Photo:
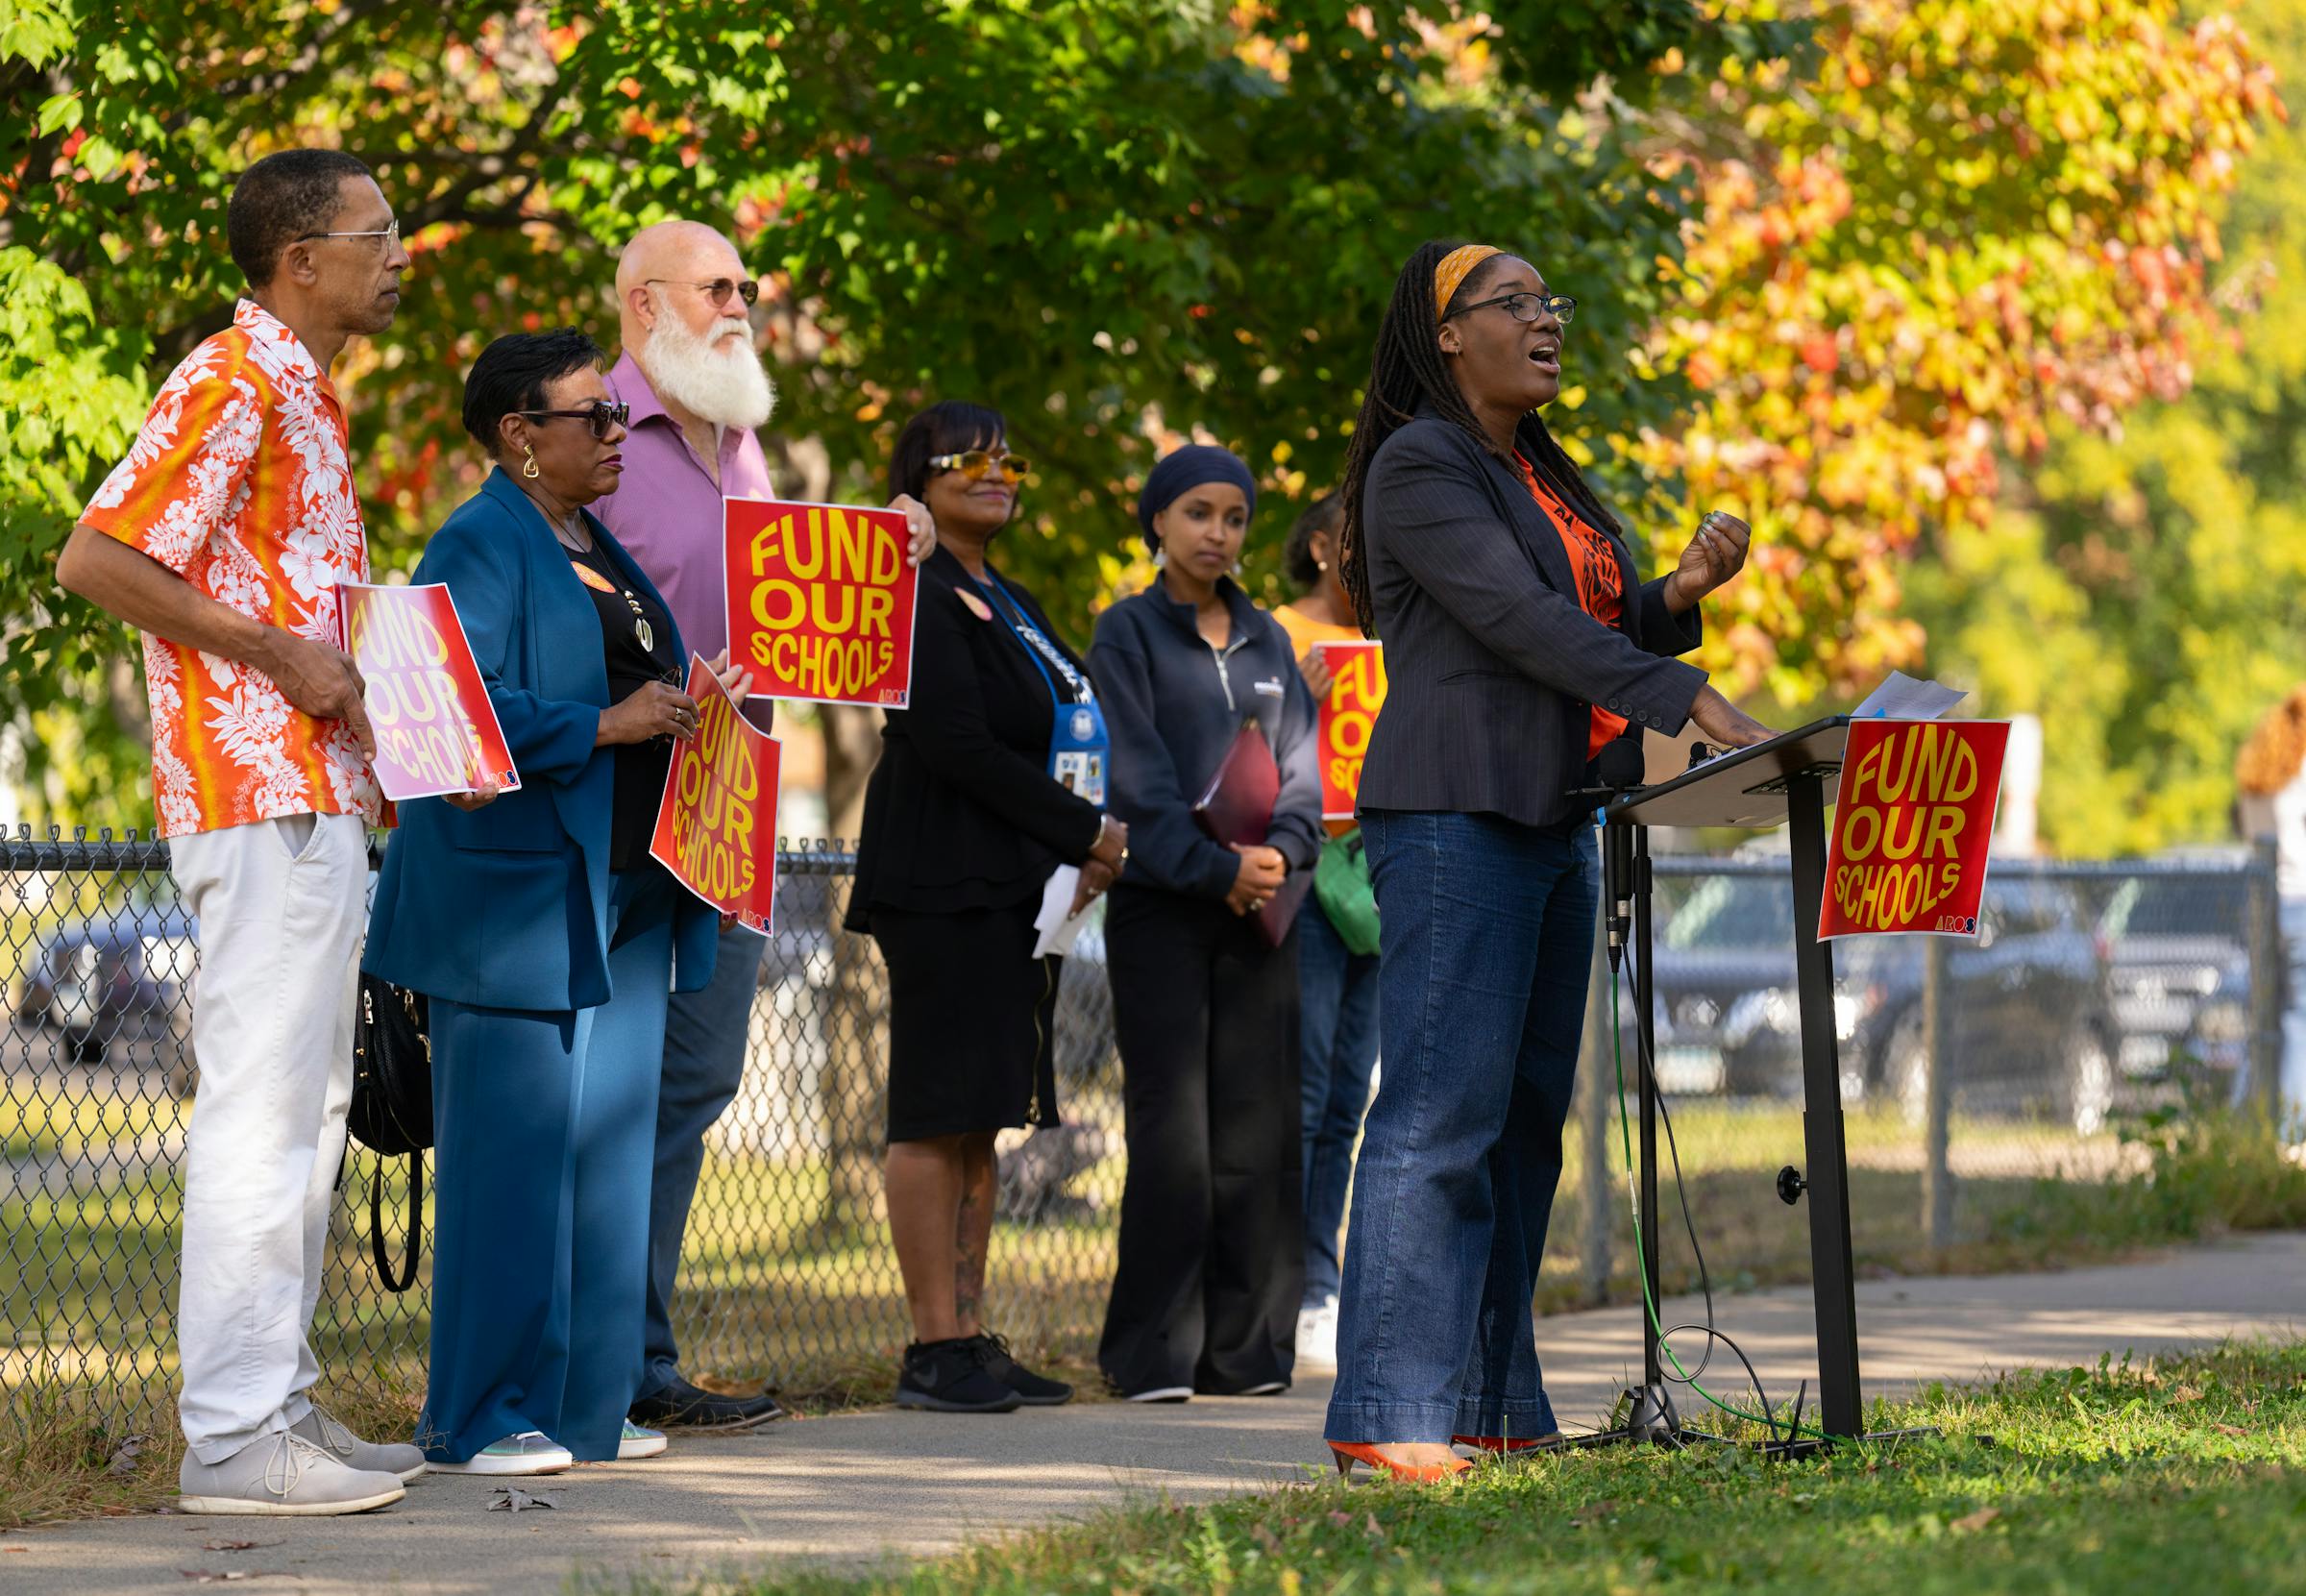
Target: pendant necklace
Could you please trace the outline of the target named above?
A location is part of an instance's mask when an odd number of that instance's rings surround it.
[[[636,640],[644,652],[653,653],[653,631],[634,592],[618,581],[613,588],[621,593],[633,618],[633,629]],[[580,513],[572,512],[570,519],[558,535],[565,546],[577,554],[595,553],[598,550],[597,542],[584,536]]]

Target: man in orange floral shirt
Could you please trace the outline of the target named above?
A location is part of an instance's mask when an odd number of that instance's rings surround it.
[[[133,450],[96,492],[58,564],[61,583],[141,629],[153,723],[155,802],[181,893],[198,919],[202,959],[192,1029],[201,1078],[186,1152],[179,1328],[184,1511],[324,1515],[388,1506],[424,1467],[420,1451],[360,1441],[310,1402],[318,1366],[308,1340],[350,1097],[354,991],[365,920],[366,829],[383,819],[358,671],[338,648],[336,582],[366,580],[369,568],[343,407],[326,374],[348,339],[390,327],[407,262],[389,206],[363,163],[338,152],[294,149],[256,162],[236,184],[226,215],[231,254],[250,284],[228,328],[203,342],[164,382]]]

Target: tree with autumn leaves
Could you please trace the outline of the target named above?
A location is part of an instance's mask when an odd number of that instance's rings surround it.
[[[686,213],[727,227],[771,283],[763,334],[786,398],[775,428],[790,470],[814,491],[870,496],[902,416],[930,398],[967,396],[1001,405],[1040,467],[1006,553],[1077,634],[1130,569],[1130,494],[1161,445],[1198,434],[1239,449],[1269,488],[1252,574],[1274,595],[1280,528],[1294,505],[1334,482],[1377,315],[1399,259],[1426,234],[1475,236],[1528,251],[1582,307],[1563,431],[1663,550],[1704,505],[1739,505],[1757,526],[1755,567],[1713,629],[1708,665],[1789,706],[1851,692],[1925,646],[1901,596],[1909,569],[1988,512],[2060,429],[2105,431],[2145,401],[2184,391],[2198,349],[2240,312],[2210,295],[2221,199],[2277,105],[2269,74],[2224,9],[2143,0],[1882,0],[1779,9],[1645,0],[1611,7],[1273,0],[1209,14],[1144,0],[981,4],[416,5],[381,0],[259,0],[234,9],[144,6],[124,21],[91,0],[23,0],[0,30],[0,86],[32,115],[0,129],[0,537],[1,720],[33,719],[36,761],[70,819],[139,821],[136,686],[118,634],[54,591],[52,551],[166,366],[230,312],[220,200],[245,160],[286,142],[342,142],[379,167],[419,262],[399,326],[341,368],[382,563],[405,565],[478,470],[455,434],[458,374],[490,335],[570,320],[603,329],[614,244],[647,220]]]

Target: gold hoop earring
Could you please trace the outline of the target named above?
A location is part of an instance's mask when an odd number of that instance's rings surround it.
[[[525,446],[526,461],[522,474],[526,479],[534,479],[540,475],[531,446]]]

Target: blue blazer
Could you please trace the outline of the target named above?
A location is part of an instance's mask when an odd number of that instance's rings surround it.
[[[598,611],[540,510],[501,468],[433,535],[412,579],[449,586],[523,786],[470,814],[438,798],[403,803],[377,885],[363,967],[382,979],[467,1005],[543,1011],[584,1009],[608,1002],[607,919],[614,748],[594,746],[600,719],[609,700]],[[710,979],[718,938],[718,914],[684,890],[676,919],[674,991],[699,991]],[[650,581],[600,521],[585,513],[592,533],[634,588],[662,602]]]

